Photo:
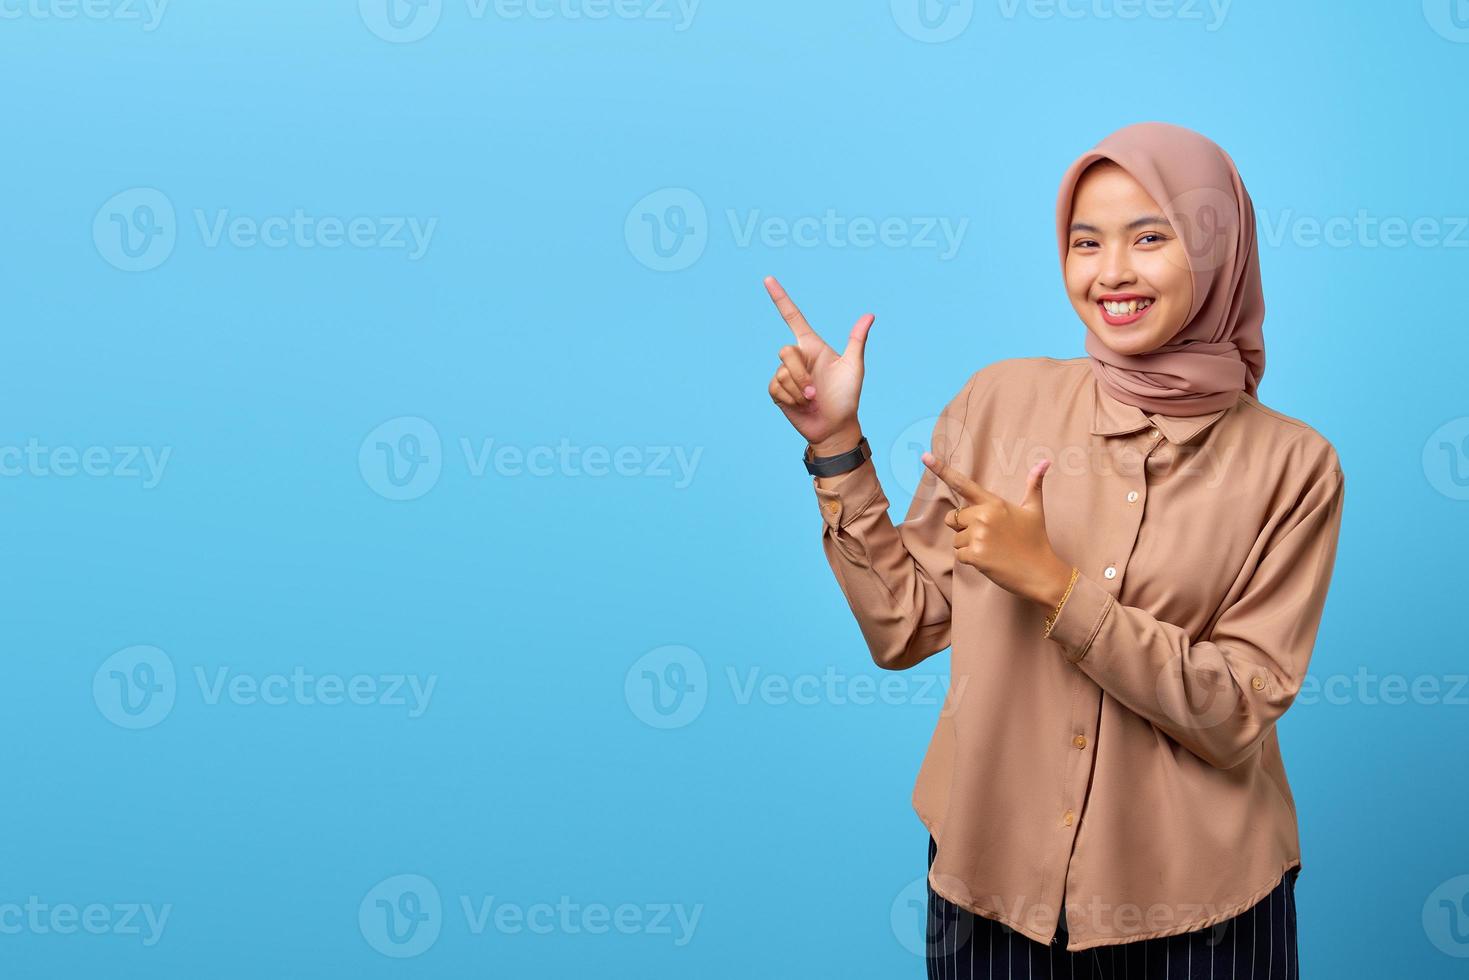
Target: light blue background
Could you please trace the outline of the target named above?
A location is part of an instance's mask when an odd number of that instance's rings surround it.
[[[162,936],[42,932],[0,917],[0,974],[11,977],[922,976],[905,890],[923,875],[926,835],[908,805],[948,654],[917,667],[891,704],[741,695],[749,677],[881,679],[819,549],[820,519],[794,434],[764,391],[787,333],[759,284],[774,271],[831,340],[874,311],[863,419],[899,518],[911,496],[890,448],[941,408],[973,370],[1003,356],[1080,354],[1083,333],[1060,288],[1051,211],[1061,171],[1116,126],[1156,118],[1203,130],[1235,156],[1260,212],[1269,358],[1260,398],[1332,439],[1348,476],[1346,524],[1311,676],[1432,679],[1440,694],[1393,704],[1374,681],[1293,707],[1280,726],[1303,836],[1299,907],[1303,975],[1456,977],[1469,956],[1464,765],[1468,712],[1462,601],[1468,489],[1453,480],[1469,462],[1469,413],[1466,304],[1469,11],[1444,5],[1233,2],[1222,17],[1182,0],[1129,19],[1118,2],[959,6],[937,44],[885,0],[838,4],[703,0],[684,29],[642,0],[605,19],[484,12],[454,0],[423,8],[403,44],[372,1],[171,3],[151,31],[117,0],[64,20],[67,0],[5,0],[0,45],[6,101],[0,241],[5,377],[0,385],[6,674],[0,728],[7,750],[0,903],[169,909]],[[194,213],[263,219],[300,210],[311,217],[437,220],[427,249],[208,244]],[[499,905],[678,906],[700,917],[688,943],[673,931],[472,930],[459,901]],[[273,674],[433,680],[429,705],[261,703],[200,690],[220,670],[260,681]],[[819,236],[811,246],[740,237],[730,221],[825,215],[969,222],[958,252]],[[415,948],[393,945],[373,923],[376,891],[398,875],[422,876],[442,901]],[[462,449],[492,446],[624,449],[623,476],[559,462],[538,477],[507,463],[475,471]],[[174,668],[171,707],[136,730],[116,699],[113,655]],[[144,223],[135,188],[156,189],[174,210],[147,271],[126,271],[112,215]],[[1337,246],[1313,241],[1309,223],[1359,215],[1435,226],[1442,241],[1390,247],[1355,229]],[[642,672],[666,646],[698,690],[668,729]],[[672,272],[638,229],[679,201],[705,208]],[[16,456],[28,446],[96,451],[92,475]],[[407,490],[389,482],[378,441],[425,459]],[[170,453],[156,486],[129,474],[120,446]],[[685,452],[692,479],[656,459],[662,446]],[[1461,903],[1457,942],[1439,898]]]

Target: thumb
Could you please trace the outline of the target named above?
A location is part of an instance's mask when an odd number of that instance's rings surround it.
[[[857,366],[861,366],[864,361],[865,346],[867,337],[876,318],[871,314],[866,314],[857,321],[852,330],[846,347],[842,356],[846,358],[851,358]]]
[[[1043,516],[1043,487],[1044,477],[1051,464],[1051,460],[1045,459],[1032,468],[1028,476],[1025,495],[1021,502],[1022,507],[1041,511]]]

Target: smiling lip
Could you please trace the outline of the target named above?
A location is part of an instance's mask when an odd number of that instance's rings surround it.
[[[1105,322],[1113,326],[1123,326],[1132,324],[1139,320],[1156,305],[1156,300],[1137,294],[1106,294],[1097,300],[1097,305]],[[1134,313],[1117,315],[1110,313],[1106,308],[1103,301],[1118,303],[1124,303],[1130,300],[1149,300],[1149,306]]]

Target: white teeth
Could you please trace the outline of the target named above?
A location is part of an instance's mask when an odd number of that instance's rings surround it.
[[[1147,309],[1153,301],[1149,299],[1133,300],[1124,302],[1103,301],[1103,305],[1107,312],[1115,316],[1122,316],[1133,315],[1141,309]]]

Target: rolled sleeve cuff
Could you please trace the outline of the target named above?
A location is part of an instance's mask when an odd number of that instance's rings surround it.
[[[881,493],[881,487],[877,477],[873,461],[870,457],[854,470],[835,478],[829,487],[818,486],[818,477],[811,477],[822,516],[828,526],[834,529],[843,528],[862,515]]]
[[[1049,638],[1060,645],[1067,660],[1073,663],[1080,662],[1087,654],[1115,600],[1113,596],[1094,580],[1084,574],[1079,574],[1053,625]]]

